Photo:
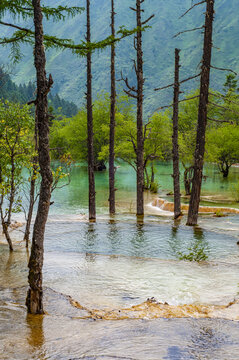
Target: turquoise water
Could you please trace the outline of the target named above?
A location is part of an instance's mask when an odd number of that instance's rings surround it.
[[[98,222],[90,224],[87,221],[87,172],[85,166],[74,168],[70,185],[55,191],[53,195],[54,203],[51,208],[45,236],[44,283],[44,305],[47,315],[40,317],[27,316],[25,306],[28,270],[27,265],[29,254],[21,241],[23,236],[20,229],[12,234],[15,244],[15,252],[10,255],[4,239],[0,237],[0,359],[7,360],[39,360],[108,359],[144,360],[239,359],[238,353],[239,345],[238,338],[239,322],[220,319],[146,319],[128,319],[119,321],[83,319],[84,312],[72,307],[69,301],[69,296],[86,307],[92,309],[119,309],[139,304],[152,297],[161,302],[166,302],[171,305],[189,304],[226,305],[238,295],[239,263],[239,215],[232,215],[222,218],[200,217],[200,227],[194,228],[186,227],[184,218],[181,222],[174,222],[171,216],[147,215],[144,222],[137,223],[134,213],[135,191],[135,175],[134,170],[122,165],[117,171],[117,204],[118,214],[113,218],[108,217],[108,172],[96,173]],[[207,180],[203,185],[203,192],[226,196],[230,194],[230,183],[225,181],[209,167]],[[161,186],[159,195],[166,197],[166,193],[172,189],[171,166],[164,164],[158,166],[157,177]],[[234,168],[231,177],[231,182],[236,182],[238,177],[238,169]],[[146,202],[150,202],[152,197],[146,193]]]
[[[62,189],[57,190],[53,193],[54,205],[51,209],[51,214],[78,213],[86,214],[88,211],[88,186],[87,169],[83,164],[73,168],[70,184]],[[239,168],[232,167],[228,179],[223,179],[222,175],[218,172],[217,166],[210,165],[206,165],[204,173],[207,181],[203,181],[202,188],[202,195],[206,196],[210,195],[234,199],[233,187],[239,180]],[[116,173],[116,199],[119,212],[132,212],[136,196],[136,175],[134,169],[129,166],[121,163]],[[96,190],[97,212],[103,214],[108,212],[108,171],[95,173],[96,181]],[[156,167],[156,180],[159,184],[159,196],[168,198],[171,202],[172,198],[165,195],[173,190],[172,173],[172,164],[160,163]],[[238,204],[228,200],[224,205],[228,203],[231,206],[238,207]],[[218,201],[220,206],[222,201]],[[181,187],[183,192],[183,183]],[[147,204],[147,195],[145,195]]]

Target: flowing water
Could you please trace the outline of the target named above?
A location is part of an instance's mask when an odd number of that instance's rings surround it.
[[[117,184],[118,214],[111,220],[107,215],[107,173],[97,174],[97,197],[99,218],[96,224],[90,224],[86,221],[87,205],[87,181],[85,169],[75,169],[69,186],[55,192],[54,200],[46,230],[44,272],[44,298],[45,316],[27,316],[24,304],[27,288],[27,263],[29,254],[25,250],[20,229],[14,232],[15,252],[11,255],[2,237],[0,244],[0,359],[137,359],[141,360],[176,359],[239,359],[239,322],[230,319],[239,320],[239,312],[236,304],[226,308],[227,304],[237,298],[239,278],[239,216],[232,214],[227,217],[217,218],[208,215],[200,218],[200,227],[194,229],[185,226],[185,220],[175,223],[170,214],[156,209],[153,216],[149,207],[144,223],[137,223],[132,213],[134,208],[134,174],[129,168],[121,166],[118,170]],[[214,175],[206,180],[209,188],[204,189],[205,194],[222,194],[225,198],[231,191],[219,177]],[[160,182],[167,191],[171,189],[170,166],[159,167],[163,174]],[[231,180],[236,182],[239,172],[235,170]],[[213,192],[208,185],[214,183]],[[145,202],[153,200],[150,195]]]

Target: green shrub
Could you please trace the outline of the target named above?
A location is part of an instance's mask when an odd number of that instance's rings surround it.
[[[154,193],[158,193],[159,185],[157,182],[152,182],[150,186],[150,192]]]

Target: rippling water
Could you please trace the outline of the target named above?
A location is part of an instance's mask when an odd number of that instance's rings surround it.
[[[120,183],[123,187],[118,193],[120,214],[113,219],[107,217],[106,174],[97,174],[98,180],[102,192],[98,190],[98,210],[100,214],[97,224],[88,224],[83,215],[86,211],[86,178],[79,176],[78,169],[70,186],[54,194],[55,205],[52,207],[46,231],[44,273],[44,305],[47,315],[34,317],[26,315],[25,302],[27,287],[27,263],[29,255],[21,242],[15,244],[15,253],[9,254],[7,246],[0,237],[0,359],[12,360],[33,359],[40,360],[57,359],[136,359],[140,360],[183,359],[238,359],[239,342],[238,338],[239,322],[220,319],[157,319],[151,320],[146,316],[117,321],[89,318],[89,309],[119,312],[126,308],[142,303],[153,297],[154,301],[176,305],[186,304],[225,305],[237,297],[239,273],[239,247],[237,243],[239,235],[239,215],[233,215],[221,219],[205,216],[200,218],[200,227],[195,229],[184,226],[185,219],[176,224],[168,214],[162,218],[160,210],[155,216],[147,216],[144,224],[135,223],[135,219],[130,213],[133,207],[134,199],[132,195],[135,187],[127,180],[133,176],[122,168],[119,172],[121,177]],[[22,239],[22,232],[15,232],[14,236],[15,242]],[[81,309],[72,306],[72,299],[82,305]],[[169,175],[169,169],[165,168],[161,181]],[[213,184],[213,177],[207,184]]]
[[[17,245],[15,253],[9,255],[7,246],[0,245],[0,323],[0,359],[166,359],[239,359],[238,323],[216,319],[164,319],[150,320],[144,319],[119,321],[80,319],[85,316],[84,311],[80,311],[72,307],[68,299],[68,295],[88,308],[116,309],[141,303],[149,297],[153,297],[158,301],[174,304],[196,303],[215,304],[226,304],[234,298],[238,292],[239,264],[239,249],[236,243],[236,233],[225,234],[216,228],[214,219],[203,219],[205,226],[212,220],[214,231],[201,228],[194,230],[183,225],[179,226],[163,221],[159,224],[149,222],[143,225],[127,221],[111,222],[102,220],[95,224],[90,224],[80,221],[68,221],[58,216],[57,218],[51,217],[47,226],[45,248],[44,279],[45,292],[44,303],[48,315],[41,317],[26,316],[24,304],[27,286],[27,265],[28,255],[22,244]],[[196,241],[200,250],[205,254],[206,260],[201,262],[192,262],[179,260],[181,256],[190,254]],[[236,224],[239,217],[233,216],[229,220]]]

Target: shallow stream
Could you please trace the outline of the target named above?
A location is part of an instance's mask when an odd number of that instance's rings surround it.
[[[239,322],[230,320],[231,313],[227,317],[223,314],[209,318],[201,318],[205,314],[194,311],[197,305],[218,309],[237,298],[239,278],[239,215],[232,215],[221,218],[215,218],[207,215],[200,218],[200,226],[195,229],[184,226],[185,220],[175,223],[169,213],[164,214],[160,211],[146,217],[144,223],[137,223],[129,208],[134,201],[134,184],[128,180],[133,175],[126,173],[127,168],[122,168],[118,182],[120,189],[119,213],[114,219],[107,217],[107,173],[98,174],[98,219],[96,224],[88,224],[85,216],[87,203],[86,192],[86,177],[76,171],[69,186],[58,191],[54,194],[55,203],[52,207],[46,231],[44,271],[44,304],[47,315],[43,316],[27,316],[24,304],[27,290],[27,261],[29,255],[21,242],[22,234],[20,228],[12,234],[15,240],[15,250],[13,254],[9,254],[7,246],[1,237],[0,248],[0,359],[40,359],[136,359],[141,360],[178,359],[239,359]],[[192,303],[191,313],[179,318],[171,317],[170,311],[162,319],[158,312],[158,303],[166,303],[166,309]],[[138,311],[135,306],[143,303],[143,311]],[[234,312],[232,318],[239,318],[239,314]]]

